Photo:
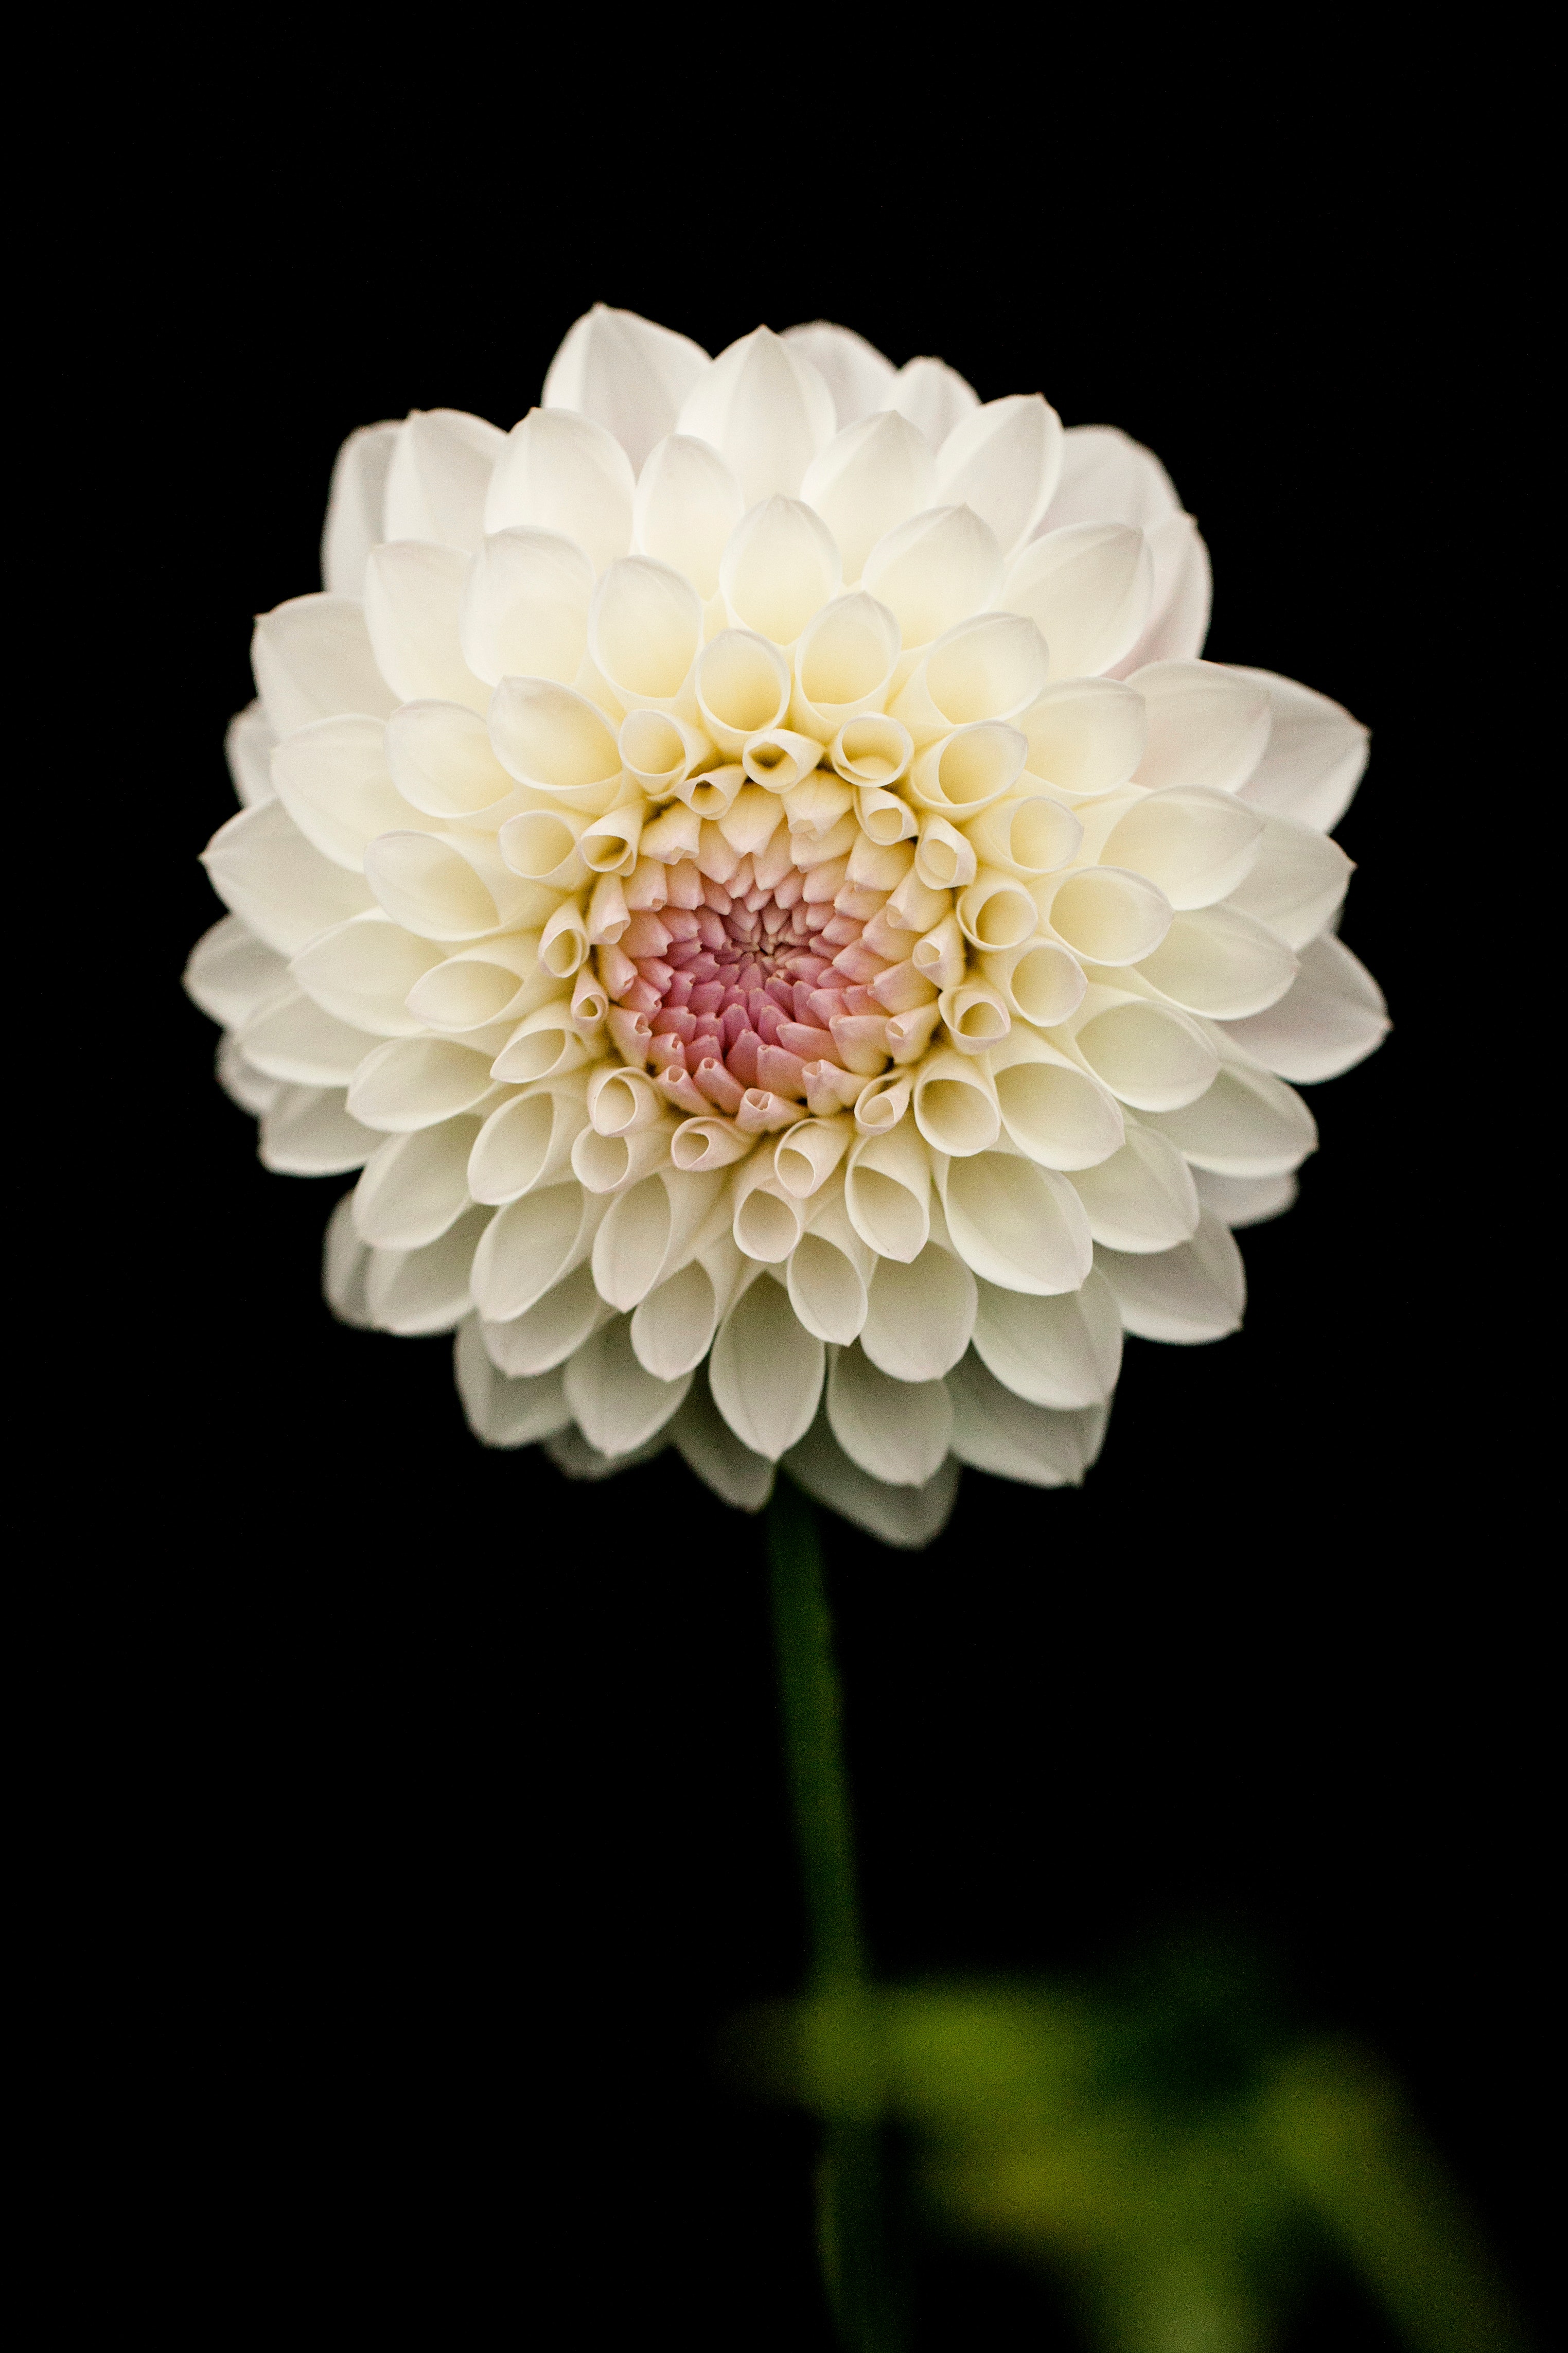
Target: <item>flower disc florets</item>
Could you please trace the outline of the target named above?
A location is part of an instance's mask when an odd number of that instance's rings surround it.
[[[816,1494],[898,1543],[925,1541],[950,1508],[960,1461],[1047,1485],[1079,1479],[1100,1446],[1125,1330],[1178,1343],[1218,1338],[1239,1322],[1245,1284],[1231,1229],[1287,1208],[1316,1131],[1293,1086],[1350,1067],[1386,1028],[1376,987],[1332,933],[1350,865],[1328,837],[1362,772],[1365,732],[1326,699],[1273,675],[1204,663],[1207,558],[1155,459],[1109,427],[1068,431],[1037,396],[985,404],[936,361],[892,366],[843,329],[760,330],[714,360],[647,322],[596,310],[567,336],[537,408],[510,432],[447,411],[353,435],[336,468],[323,552],[328,587],[262,617],[253,652],[260,697],[230,733],[243,808],[209,846],[207,869],[232,912],[197,947],[187,985],[226,1030],[219,1074],[260,1121],[267,1165],[298,1175],[363,1170],[328,1229],[327,1293],[341,1316],[400,1334],[457,1329],[458,1382],[475,1432],[497,1446],[542,1439],[569,1472],[595,1476],[672,1442],[721,1494],[755,1508],[781,1460]]]

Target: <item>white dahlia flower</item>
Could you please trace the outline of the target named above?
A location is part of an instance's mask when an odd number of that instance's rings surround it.
[[[354,433],[337,459],[322,548],[326,586],[261,617],[253,640],[258,696],[228,739],[242,807],[205,852],[227,913],[194,952],[189,991],[224,1029],[219,1076],[259,1124],[263,1163],[289,1175],[363,1172],[327,1228],[326,1292],[340,1317],[401,1335],[456,1331],[457,1385],[476,1435],[501,1448],[541,1440],[568,1474],[594,1477],[672,1445],[731,1504],[760,1506],[781,1461],[818,1498],[894,1542],[924,1543],[947,1515],[961,1462],[1044,1486],[1079,1481],[1100,1445],[1126,1332],[1180,1344],[1217,1339],[1239,1324],[1245,1280],[1232,1229],[1288,1208],[1315,1124],[1295,1087],[1349,1069],[1387,1027],[1378,988],[1332,929],[1352,868],[1330,836],[1365,765],[1365,730],[1330,700],[1278,676],[1201,661],[1210,595],[1205,546],[1154,457],[1111,427],[1065,429],[1037,395],[987,402],[937,360],[893,365],[843,328],[759,329],[711,360],[682,336],[599,307],[565,337],[536,407],[510,430],[439,409]]]

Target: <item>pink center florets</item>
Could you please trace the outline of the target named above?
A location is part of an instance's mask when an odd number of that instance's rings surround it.
[[[601,974],[614,1001],[609,1028],[628,1060],[647,1062],[672,1106],[692,1113],[740,1113],[748,1092],[795,1111],[837,1109],[887,1060],[887,1010],[865,984],[886,970],[886,962],[859,944],[865,923],[886,895],[868,892],[863,913],[848,912],[858,895],[846,881],[846,860],[757,881],[748,856],[723,884],[705,877],[692,859],[668,868],[664,906],[632,913],[616,950],[599,952]]]

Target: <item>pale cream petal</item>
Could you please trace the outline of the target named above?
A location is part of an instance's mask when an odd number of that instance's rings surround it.
[[[846,1454],[870,1476],[894,1485],[921,1488],[935,1475],[947,1454],[953,1419],[947,1392],[940,1379],[893,1379],[868,1358],[858,1343],[832,1352],[825,1397],[829,1427]]]
[[[1033,897],[1050,933],[1083,962],[1109,967],[1140,965],[1154,955],[1173,925],[1173,910],[1163,892],[1146,877],[1124,868],[1097,865],[1080,868],[1058,878],[1047,878],[1034,887]]]
[[[1299,821],[1270,812],[1264,818],[1261,846],[1246,876],[1228,894],[1226,904],[1264,923],[1294,949],[1302,950],[1330,924],[1343,900],[1353,869],[1348,857],[1331,838]]]
[[[416,1250],[437,1240],[470,1205],[467,1171],[469,1154],[481,1123],[466,1115],[410,1134],[388,1137],[371,1154],[353,1197],[354,1223],[363,1240],[380,1249]]]
[[[788,1263],[785,1287],[796,1315],[807,1331],[825,1342],[847,1345],[863,1328],[868,1310],[868,1279],[875,1262],[873,1255],[849,1224],[840,1196],[829,1198],[795,1248]]]
[[[258,1155],[265,1166],[276,1173],[305,1176],[339,1175],[362,1166],[378,1139],[347,1112],[343,1090],[282,1085],[262,1112]]]
[[[455,1379],[465,1415],[475,1438],[491,1447],[512,1448],[551,1437],[567,1428],[571,1419],[560,1371],[553,1368],[531,1377],[510,1378],[492,1363],[484,1347],[478,1317],[469,1316],[459,1325],[455,1345]]]
[[[721,353],[687,395],[678,418],[678,432],[706,441],[719,450],[737,478],[748,507],[775,495],[795,498],[807,466],[838,429],[833,396],[820,375],[801,352],[762,326]]]
[[[237,916],[225,915],[201,937],[193,950],[183,976],[183,985],[194,1002],[209,1018],[227,1029],[237,1029],[257,1007],[281,989],[289,974],[287,961],[258,938]]]
[[[813,616],[834,596],[842,576],[839,553],[825,522],[811,508],[796,499],[775,495],[752,509],[731,533],[720,566],[720,586],[731,625],[752,631],[780,646],[792,646]]]
[[[1194,659],[1200,655],[1208,631],[1212,597],[1212,580],[1208,554],[1194,517],[1184,513],[1153,523],[1145,533],[1154,572],[1149,619],[1135,645],[1112,668],[1112,675],[1126,679],[1149,664]]]
[[[320,594],[293,597],[256,620],[251,646],[252,668],[268,723],[279,739],[318,719],[352,712],[385,717],[397,701],[376,665],[362,604],[346,596]]]
[[[595,1282],[602,1296],[623,1312],[630,1312],[699,1245],[707,1219],[724,1197],[729,1172],[683,1171],[665,1167],[642,1178],[613,1198],[595,1238],[592,1261]]]
[[[1303,685],[1266,671],[1242,669],[1235,674],[1267,693],[1273,715],[1268,748],[1241,789],[1242,797],[1255,807],[1327,832],[1336,825],[1352,800],[1369,756],[1369,731],[1339,704]]]
[[[975,1274],[1003,1288],[1043,1296],[1075,1291],[1082,1284],[1092,1262],[1092,1242],[1083,1208],[1067,1177],[1016,1153],[993,1150],[970,1158],[937,1163],[936,1179],[952,1245]]]
[[[1241,1256],[1226,1226],[1205,1208],[1194,1239],[1166,1252],[1135,1256],[1097,1247],[1095,1262],[1115,1295],[1124,1328],[1139,1337],[1181,1345],[1195,1345],[1221,1338],[1239,1328],[1246,1302],[1246,1277]]]
[[[1266,1222],[1289,1210],[1299,1196],[1299,1179],[1292,1174],[1262,1178],[1237,1178],[1199,1169],[1194,1173],[1201,1206],[1232,1229]]]
[[[364,565],[372,548],[389,536],[384,522],[387,472],[402,426],[389,422],[357,428],[341,446],[333,469],[321,551],[323,587],[331,595],[356,599],[362,596]]]
[[[892,410],[881,409],[842,429],[806,470],[800,495],[822,518],[840,550],[846,581],[858,582],[872,550],[902,522],[931,508],[934,495],[935,473],[931,447],[924,435]]]
[[[912,1122],[905,1120],[888,1132],[861,1137],[851,1149],[846,1172],[845,1206],[850,1224],[867,1248],[877,1254],[908,1263],[917,1258],[929,1240],[931,1163],[927,1148]]]
[[[524,524],[562,535],[584,546],[597,573],[628,552],[636,478],[626,451],[609,431],[591,418],[564,408],[535,408],[512,428],[492,474],[484,507],[484,530],[489,534]]]
[[[1024,1294],[981,1281],[973,1335],[973,1349],[997,1381],[1031,1403],[1058,1411],[1075,1411],[1109,1401],[1120,1375],[1123,1332],[1114,1297],[1100,1272],[1093,1270],[1079,1291],[1050,1297]]]
[[[387,543],[373,551],[365,570],[365,619],[378,668],[402,702],[428,698],[458,702],[482,713],[489,702],[489,689],[468,668],[463,657],[459,617],[473,560],[462,551],[409,540]]]
[[[1146,529],[1181,513],[1180,501],[1165,470],[1154,455],[1117,427],[1102,426],[1067,427],[1063,435],[1061,473],[1042,528],[1051,531],[1080,523],[1114,522]]]
[[[242,807],[258,806],[275,797],[270,770],[271,754],[276,739],[258,698],[235,715],[225,735],[225,754],[237,798]]]
[[[1264,849],[1265,820],[1230,794],[1199,786],[1181,786],[1148,795],[1118,818],[1098,853],[1101,863],[1132,869],[1156,883],[1175,909],[1189,910],[1215,903],[1239,889]]]
[[[591,1445],[614,1461],[644,1446],[669,1420],[684,1400],[692,1382],[689,1372],[669,1381],[655,1377],[638,1360],[632,1345],[629,1315],[615,1316],[584,1342],[563,1368],[564,1393],[575,1421]]]
[[[506,1322],[479,1324],[485,1349],[499,1369],[513,1378],[536,1375],[560,1366],[616,1312],[599,1298],[589,1266],[584,1262],[562,1278],[520,1314]]]
[[[1326,932],[1302,949],[1300,973],[1285,995],[1265,1012],[1226,1024],[1226,1033],[1251,1057],[1284,1079],[1301,1084],[1330,1080],[1355,1066],[1381,1044],[1390,1027],[1383,993],[1370,973],[1341,941]]]
[[[374,718],[351,715],[319,721],[297,731],[271,753],[271,772],[277,796],[300,831],[327,859],[353,873],[362,871],[365,849],[377,835],[415,822],[417,813],[395,788],[385,760],[385,723]]]
[[[217,895],[265,944],[281,955],[293,956],[320,933],[370,906],[372,894],[363,877],[329,862],[309,843],[278,801],[240,811],[216,832],[201,857]]]
[[[858,1344],[870,1362],[895,1381],[905,1384],[936,1381],[964,1354],[973,1330],[977,1305],[975,1278],[958,1257],[933,1241],[910,1264],[879,1260],[870,1283],[868,1313]]]
[[[1005,608],[1033,618],[1049,648],[1051,677],[1058,681],[1104,672],[1131,649],[1146,621],[1152,592],[1152,560],[1143,533],[1122,524],[1081,523],[1046,533],[1027,543],[1013,560],[997,600]]]
[[[331,1312],[341,1321],[357,1328],[369,1328],[371,1318],[364,1294],[364,1279],[369,1264],[369,1250],[358,1235],[352,1219],[352,1194],[346,1194],[338,1201],[326,1228],[323,1240],[322,1289]]]
[[[316,1003],[345,1022],[380,1037],[416,1036],[426,1024],[407,1008],[406,998],[422,976],[443,959],[443,948],[396,925],[377,907],[318,934],[288,965],[289,974]]]
[[[1299,967],[1297,956],[1269,928],[1233,908],[1221,906],[1174,915],[1163,944],[1137,968],[1155,989],[1181,1008],[1218,1020],[1236,1020],[1276,1004],[1290,986]]]
[[[637,1357],[651,1376],[668,1382],[690,1374],[707,1355],[722,1309],[728,1304],[704,1260],[696,1258],[658,1284],[638,1304],[630,1317],[630,1342]]]
[[[799,1323],[784,1287],[766,1274],[752,1282],[727,1314],[709,1360],[709,1378],[713,1399],[727,1424],[747,1447],[774,1462],[803,1436],[816,1414],[826,1364],[823,1344]]]
[[[475,1199],[496,1205],[505,1204],[536,1189],[563,1181],[570,1166],[572,1151],[588,1119],[580,1073],[574,1073],[510,1098],[491,1111],[473,1142],[467,1180]]]
[[[1015,722],[1028,741],[1027,773],[1069,800],[1100,798],[1124,786],[1141,764],[1147,740],[1147,713],[1142,697],[1123,683],[1083,679],[1050,687]]]
[[[933,1152],[964,1158],[995,1145],[1001,1131],[1001,1115],[989,1061],[938,1046],[918,1066],[912,1101],[915,1124]]]
[[[507,437],[489,421],[460,411],[412,412],[397,431],[384,489],[384,528],[377,536],[384,541],[420,541],[474,554],[482,537],[485,501],[491,476]]]
[[[894,1486],[871,1476],[847,1457],[831,1430],[825,1408],[804,1440],[789,1452],[784,1467],[795,1482],[816,1500],[884,1543],[906,1551],[922,1549],[942,1532],[952,1514],[957,1494],[960,1467],[950,1454],[924,1487]]]
[[[940,450],[954,428],[979,409],[978,396],[965,379],[940,359],[923,356],[912,359],[899,370],[882,403],[896,411],[923,432],[933,450]]]
[[[512,871],[501,859],[493,836],[460,828],[432,827],[386,833],[369,843],[365,853],[363,881],[393,922],[429,940],[458,944],[477,940],[507,927],[540,926],[556,908],[556,894]]]
[[[717,594],[722,552],[746,508],[741,486],[718,450],[706,441],[673,435],[652,448],[638,478],[634,506],[634,545],[638,553],[656,558],[686,574],[705,601]]]
[[[1137,771],[1137,783],[1152,791],[1181,786],[1200,786],[1234,793],[1256,769],[1268,740],[1273,717],[1268,693],[1235,671],[1212,664],[1173,659],[1138,670],[1129,681],[1142,698],[1147,711],[1148,741]]]
[[[526,677],[503,679],[489,705],[489,732],[494,754],[509,775],[554,804],[598,816],[612,807],[620,797],[624,771],[616,733],[599,709],[579,693],[552,681]]]
[[[295,1084],[315,1087],[346,1087],[360,1061],[377,1042],[374,1037],[328,1014],[286,976],[278,990],[253,1009],[237,1033],[236,1044],[250,1064],[267,1075]]]
[[[703,649],[696,667],[696,687],[700,723],[719,748],[733,755],[742,753],[753,736],[778,729],[788,712],[792,691],[791,669],[778,645],[752,631],[727,628],[714,637]]]
[[[1024,617],[998,613],[979,615],[954,626],[930,648],[889,708],[910,730],[918,749],[956,728],[984,721],[1012,721],[1030,708],[1043,692],[1048,670],[1048,652],[1037,627]]]
[[[1117,1152],[1124,1138],[1124,1121],[1118,1103],[1104,1083],[1030,1029],[1019,1025],[990,1052],[989,1060],[1001,1121],[1016,1149],[1043,1167],[1068,1172],[1090,1167]]]
[[[1005,575],[1002,554],[994,531],[966,505],[945,505],[915,514],[889,532],[866,558],[861,585],[894,613],[908,649],[932,643],[963,619],[989,608]]]
[[[1142,1112],[1170,1112],[1197,1099],[1213,1082],[1218,1065],[1215,1050],[1195,1021],[1173,1008],[1132,994],[1100,986],[1088,991],[1073,1024],[1073,1048],[1092,1071],[1121,1101]]]
[[[795,683],[790,711],[791,723],[817,744],[842,744],[847,728],[861,718],[879,714],[893,683],[900,649],[899,624],[889,609],[861,590],[835,598],[809,621],[799,639],[795,660]],[[897,724],[880,720],[883,731]]]
[[[1061,944],[1037,940],[1005,954],[983,954],[978,960],[981,972],[1015,1015],[1040,1029],[1050,1029],[1068,1020],[1084,997],[1087,984],[1081,963]]]
[[[459,823],[494,832],[528,797],[495,755],[487,723],[470,707],[442,701],[421,701],[404,705],[393,715],[384,731],[388,768],[398,791],[412,807],[444,823]]]
[[[754,1513],[763,1508],[772,1496],[776,1475],[773,1463],[741,1442],[712,1402],[705,1370],[700,1367],[686,1399],[670,1427],[670,1439],[690,1470],[731,1507]]]
[[[394,1039],[374,1049],[359,1065],[349,1089],[349,1109],[367,1126],[386,1134],[408,1133],[473,1109],[491,1090],[489,1056],[447,1039],[417,1037]]]
[[[1224,1063],[1206,1093],[1184,1108],[1165,1114],[1144,1113],[1149,1124],[1194,1164],[1225,1175],[1247,1177],[1275,1176],[1290,1172],[1317,1147],[1316,1124],[1305,1103],[1288,1083],[1267,1073]]]
[[[1058,416],[1040,396],[1012,395],[984,405],[959,422],[943,440],[937,459],[937,491],[944,502],[968,505],[991,526],[1004,553],[1008,555],[1028,537],[1047,510],[1059,478],[1062,459],[1062,427]]]
[[[864,339],[848,329],[819,321],[787,329],[782,338],[786,346],[796,351],[816,368],[833,397],[837,423],[841,430],[885,406],[898,378],[891,363]]]
[[[594,567],[584,547],[558,533],[534,528],[519,527],[491,534],[482,541],[466,583],[459,613],[459,641],[468,670],[492,688],[507,676],[542,677],[569,685],[578,675],[587,644],[588,610],[594,589]]]
[[[998,1381],[973,1352],[948,1376],[946,1385],[952,1406],[952,1451],[959,1461],[996,1475],[1043,1487],[1079,1484],[1100,1450],[1107,1419],[1106,1408],[1098,1405],[1077,1412],[1053,1411],[1026,1400]]]
[[[475,1303],[488,1322],[507,1323],[531,1308],[587,1261],[606,1206],[602,1198],[585,1194],[574,1180],[541,1187],[497,1211],[476,1254],[472,1280]]]
[[[587,629],[591,657],[626,711],[649,710],[695,718],[694,695],[683,695],[702,641],[702,601],[684,573],[649,557],[637,555],[616,564],[604,574],[595,593]]]
[[[1130,1125],[1122,1147],[1098,1165],[1073,1172],[1070,1179],[1082,1202],[1094,1241],[1124,1252],[1140,1253],[1166,1250],[1192,1238],[1199,1222],[1199,1202],[1192,1175],[1180,1151],[1166,1137],[1144,1126]]]
[[[681,402],[710,365],[709,355],[689,339],[636,314],[597,303],[573,325],[555,353],[543,383],[542,404],[545,409],[564,408],[581,412],[605,428],[624,448],[634,469],[640,468],[653,446],[672,430]]]

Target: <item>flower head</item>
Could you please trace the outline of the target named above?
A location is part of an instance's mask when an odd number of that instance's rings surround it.
[[[228,913],[195,949],[187,986],[225,1030],[219,1076],[261,1123],[261,1158],[285,1174],[363,1173],[328,1226],[325,1285],[340,1316],[402,1335],[457,1330],[457,1381],[476,1435],[499,1447],[542,1440],[566,1472],[594,1477],[672,1443],[721,1495],[754,1509],[781,1460],[820,1498],[896,1542],[923,1543],[950,1509],[960,1461],[1046,1486],[1079,1480],[1100,1445],[1125,1330],[1180,1344],[1216,1339],[1240,1322],[1244,1275],[1231,1229],[1285,1209],[1316,1131],[1293,1082],[1327,1079],[1372,1051],[1387,1026],[1376,986],[1331,930],[1352,870],[1329,836],[1365,765],[1365,731],[1327,699],[1272,674],[1203,663],[1209,579],[1204,545],[1155,459],[1111,427],[1067,429],[1037,396],[985,403],[937,360],[893,366],[843,328],[760,329],[712,360],[668,330],[598,307],[567,334],[536,407],[510,431],[446,410],[356,432],[338,458],[323,542],[325,587],[262,617],[253,644],[258,696],[229,734],[241,807],[205,854]]]

